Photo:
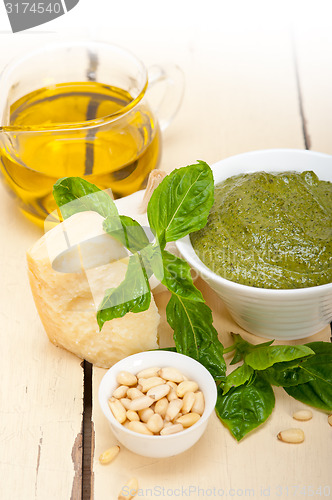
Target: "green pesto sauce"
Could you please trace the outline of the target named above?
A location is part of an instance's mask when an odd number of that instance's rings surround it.
[[[316,286],[332,282],[332,183],[319,180],[315,173],[308,171],[301,173],[289,171],[275,174],[263,172],[244,174],[231,177],[215,187],[215,200],[209,216],[207,225],[201,230],[191,234],[191,241],[196,252],[205,265],[219,275],[229,280],[254,287],[278,289],[290,289]]]

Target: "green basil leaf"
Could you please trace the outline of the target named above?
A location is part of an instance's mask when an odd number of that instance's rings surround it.
[[[114,202],[110,196],[104,191],[100,190],[97,186],[79,177],[66,177],[58,180],[53,187],[53,195],[64,219],[65,219],[76,213],[84,211],[95,211],[104,217],[106,217],[110,215],[117,216],[118,212]]]
[[[155,189],[149,202],[147,211],[149,223],[152,230],[157,237],[159,241],[161,248],[164,248],[166,242],[175,241],[183,237],[192,232],[200,229],[206,225],[208,215],[213,203],[214,195],[214,184],[212,171],[204,161],[200,161],[196,164],[192,165],[175,170],[165,177],[159,186]]]
[[[138,254],[135,254],[130,257],[125,277],[121,284],[116,288],[108,289],[102,302],[99,307],[97,314],[97,321],[101,331],[104,323],[115,318],[119,318],[130,312],[138,313],[148,309],[151,301],[151,293],[147,275],[144,267]]]
[[[308,405],[330,412],[332,411],[332,344],[325,342],[313,342],[306,345],[316,352],[316,355],[308,358],[301,363],[301,369],[306,373],[312,377],[312,380],[293,387],[286,387],[284,388],[287,393],[294,398]]]
[[[103,223],[103,230],[119,241],[131,252],[134,253],[143,249],[149,244],[149,240],[144,230],[137,221],[134,220],[130,217],[122,215],[118,216],[113,216],[111,215],[106,217]]]
[[[272,412],[275,404],[275,398],[273,390],[270,384],[265,380],[256,374],[256,376],[250,384],[237,387],[230,390],[225,394],[222,393],[222,389],[218,387],[218,395],[216,407],[216,412],[221,421],[226,425],[234,437],[239,441],[248,433],[266,421]]]
[[[271,384],[277,386],[287,387],[294,386],[307,382],[315,378],[307,372],[301,369],[302,363],[308,358],[304,358],[286,362],[277,363],[259,373]]]
[[[225,384],[223,386],[223,393],[224,395],[232,388],[242,385],[251,380],[254,374],[254,370],[249,366],[245,363],[237,368],[227,376]]]
[[[204,302],[204,299],[201,293],[195,286],[192,279],[190,266],[183,260],[167,251],[163,250],[161,252],[161,256],[163,264],[163,275],[159,276],[155,273],[156,277],[174,294],[186,299],[195,301]]]
[[[232,365],[237,363],[245,359],[246,355],[255,350],[262,347],[269,346],[275,341],[273,340],[269,341],[256,345],[250,343],[244,340],[241,335],[232,333],[233,340],[235,341],[234,346],[235,350],[235,354],[230,364]]]
[[[255,370],[263,370],[274,365],[274,364],[279,362],[290,361],[307,356],[314,354],[313,350],[306,346],[300,345],[296,346],[286,345],[280,345],[282,346],[261,347],[254,350],[245,356],[245,362]]]
[[[223,347],[218,338],[218,334],[212,324],[212,313],[208,306],[202,302],[192,301],[181,297],[173,293],[166,309],[167,320],[174,331],[174,339],[176,346],[178,352],[189,356],[195,359],[205,366],[210,372],[214,379],[222,381],[226,379],[225,373],[226,367],[223,355]]]

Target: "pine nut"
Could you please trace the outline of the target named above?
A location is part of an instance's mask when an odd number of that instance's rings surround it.
[[[169,402],[173,400],[178,399],[178,397],[175,389],[171,389],[167,396],[167,398]]]
[[[167,381],[167,384],[172,388],[176,390],[178,386],[178,384],[175,384],[177,383],[171,381]]]
[[[139,382],[142,387],[142,392],[146,393],[147,392],[152,388],[159,385],[167,383],[165,381],[165,380],[159,377],[152,377],[148,378],[143,378],[139,379]]]
[[[165,427],[160,431],[160,435],[168,435],[172,434],[177,433],[183,430],[183,426],[180,424],[172,424],[172,425]]]
[[[183,382],[184,378],[183,374],[177,369],[173,367],[164,367],[166,368],[162,368],[159,372],[160,377],[164,378],[163,379],[172,381],[178,383]]]
[[[131,421],[139,421],[140,419],[138,413],[132,410],[128,410],[126,413],[127,419]]]
[[[311,419],[312,419],[313,415],[311,410],[300,410],[293,413],[293,418],[300,421],[307,421]]]
[[[179,399],[173,399],[169,404],[166,413],[165,419],[168,421],[173,421],[178,415],[182,407],[183,401]]]
[[[147,395],[148,396],[152,398],[156,401],[161,399],[166,396],[170,391],[171,390],[170,386],[166,384],[162,384],[154,387],[148,390]]]
[[[183,398],[183,402],[182,411],[183,414],[186,414],[190,412],[195,402],[195,393],[191,391],[187,391],[189,392],[186,392]]]
[[[160,432],[164,425],[164,423],[162,417],[158,414],[153,414],[149,419],[147,423],[147,427],[151,432],[155,433],[155,434]]]
[[[148,408],[138,411],[139,416],[142,422],[147,423],[149,419],[154,413],[152,409],[151,408]]]
[[[129,410],[130,408],[131,400],[128,398],[121,398],[120,401],[122,405],[123,405],[126,410]]]
[[[137,373],[136,377],[139,379],[142,378],[148,378],[158,376],[158,373],[160,369],[160,367],[152,367],[150,368],[144,369]]]
[[[304,440],[304,432],[300,429],[295,428],[291,428],[280,432],[277,436],[279,440],[289,443],[302,443]]]
[[[160,415],[163,419],[165,417],[168,405],[169,404],[167,398],[164,397],[156,402],[155,407],[154,409],[155,413],[160,414]]]
[[[191,411],[200,414],[198,415],[202,415],[204,411],[205,407],[204,395],[203,394],[201,391],[199,391],[195,393],[195,401],[191,409]]]
[[[123,487],[118,497],[118,500],[130,500],[135,497],[138,491],[138,482],[136,478],[131,478]]]
[[[332,414],[328,416],[328,422],[331,427],[332,425]]]
[[[115,400],[110,399],[112,400],[109,400],[109,406],[116,420],[121,424],[125,422],[126,418],[126,411],[124,407],[118,399],[113,399]]]
[[[201,418],[199,414],[197,413],[188,413],[186,414],[181,416],[176,419],[176,423],[180,423],[182,424],[184,428],[190,427],[193,425]]]
[[[142,396],[131,401],[130,408],[128,409],[135,411],[142,410],[149,407],[154,403],[154,399],[148,396]]]
[[[196,382],[187,380],[189,381],[184,381],[179,384],[177,389],[176,392],[177,396],[182,398],[186,392],[190,391],[192,392],[196,392],[198,389],[198,385]]]
[[[138,389],[133,387],[129,389],[128,388],[127,395],[131,400],[141,397],[145,396],[144,395],[143,392],[142,392]]]
[[[124,398],[127,394],[128,388],[129,390],[128,386],[122,385],[116,388],[112,395],[112,396],[118,399]]]
[[[120,447],[118,446],[112,446],[112,447],[102,453],[99,457],[99,461],[102,465],[106,465],[113,461],[118,454],[120,450]]]
[[[117,382],[121,385],[132,386],[136,384],[137,384],[137,379],[135,375],[127,371],[122,371],[120,372],[119,372],[116,378]]]
[[[143,434],[149,435],[153,435],[153,434],[147,427],[145,423],[138,421],[130,421],[127,427],[130,430]]]

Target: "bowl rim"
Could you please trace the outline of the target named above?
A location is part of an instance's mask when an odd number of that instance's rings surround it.
[[[315,295],[319,292],[323,293],[327,290],[332,289],[332,283],[308,287],[289,289],[274,289],[250,286],[231,281],[216,274],[201,261],[192,246],[189,235],[175,242],[180,253],[183,257],[192,267],[198,271],[200,276],[205,280],[208,280],[224,287],[241,293],[246,295],[249,293],[256,296],[262,296],[268,294],[277,298],[284,297],[297,293],[301,297],[306,296]],[[271,155],[270,156],[287,154],[297,156],[301,155],[306,156],[311,156],[315,158],[323,158],[330,161],[332,170],[332,155],[327,154],[310,150],[306,150],[286,148],[275,148],[246,152],[231,156],[213,163],[211,167],[213,174],[215,174],[216,169],[228,162],[256,156]],[[276,171],[271,168],[267,167],[266,170],[271,172]],[[249,168],[244,172],[251,172]],[[220,182],[222,181],[216,181],[215,185]],[[285,168],[284,171],[289,170],[289,168]],[[258,170],[251,170],[257,172]]]
[[[157,440],[159,442],[168,440],[177,439],[181,436],[186,436],[208,421],[215,408],[217,397],[217,386],[210,372],[199,362],[193,358],[184,354],[172,351],[166,351],[161,348],[154,351],[143,351],[126,357],[114,364],[104,375],[100,383],[98,391],[98,397],[99,403],[104,415],[111,425],[130,436],[147,439],[151,441]],[[138,433],[126,428],[116,420],[107,404],[108,398],[105,398],[103,393],[108,384],[111,372],[116,371],[118,365],[128,361],[131,359],[134,360],[154,353],[158,353],[165,355],[165,358],[172,358],[176,357],[180,359],[184,357],[190,360],[193,365],[206,372],[207,379],[211,382],[211,387],[209,390],[209,397],[211,397],[211,409],[206,410],[206,406],[200,420],[190,427],[186,428],[180,432],[168,435],[147,435]],[[164,366],[170,366],[172,365],[171,361]],[[151,366],[153,366],[153,361],[151,361]],[[203,394],[205,395],[202,389]]]

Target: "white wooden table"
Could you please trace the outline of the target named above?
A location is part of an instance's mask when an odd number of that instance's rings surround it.
[[[316,410],[311,421],[299,425],[305,430],[306,440],[301,446],[289,446],[276,440],[276,434],[283,428],[293,426],[292,411],[302,405],[285,394],[282,389],[276,391],[276,408],[267,423],[238,444],[216,418],[212,418],[205,435],[192,449],[177,457],[161,460],[144,458],[122,449],[118,459],[108,466],[100,466],[98,459],[100,453],[116,442],[98,406],[97,389],[105,370],[85,368],[85,380],[81,359],[49,343],[34,306],[27,279],[25,252],[42,234],[20,214],[13,201],[0,184],[0,205],[2,217],[0,224],[0,287],[1,363],[0,440],[1,500],[58,500],[77,499],[115,500],[123,484],[132,476],[138,477],[140,489],[139,498],[212,497],[327,498],[326,491],[332,491],[331,458],[332,428],[327,425],[326,415]],[[127,30],[118,26],[108,30],[106,25],[90,30],[90,34],[130,48],[148,65],[158,62],[176,62],[183,69],[186,80],[186,91],[182,107],[173,124],[164,134],[161,168],[167,171],[202,159],[210,163],[240,152],[270,148],[307,148],[332,154],[332,33],[326,22],[311,32],[305,26],[295,23],[291,35],[289,22],[281,20],[270,29],[257,23],[233,24],[221,16],[211,29],[201,19],[211,19],[213,12],[202,5],[201,18],[197,10],[195,19],[174,23],[172,34],[164,27],[144,25],[144,15]],[[0,60],[2,66],[13,55],[57,38],[54,34],[22,34],[14,35],[0,34],[2,45]],[[230,331],[241,333],[252,339],[233,322],[222,303],[208,287],[201,283],[202,290],[213,311],[215,325],[225,346],[230,345]],[[169,345],[171,333],[164,316],[166,293],[156,297],[162,318],[160,329],[161,345]],[[331,330],[327,328],[309,340],[329,340]]]

